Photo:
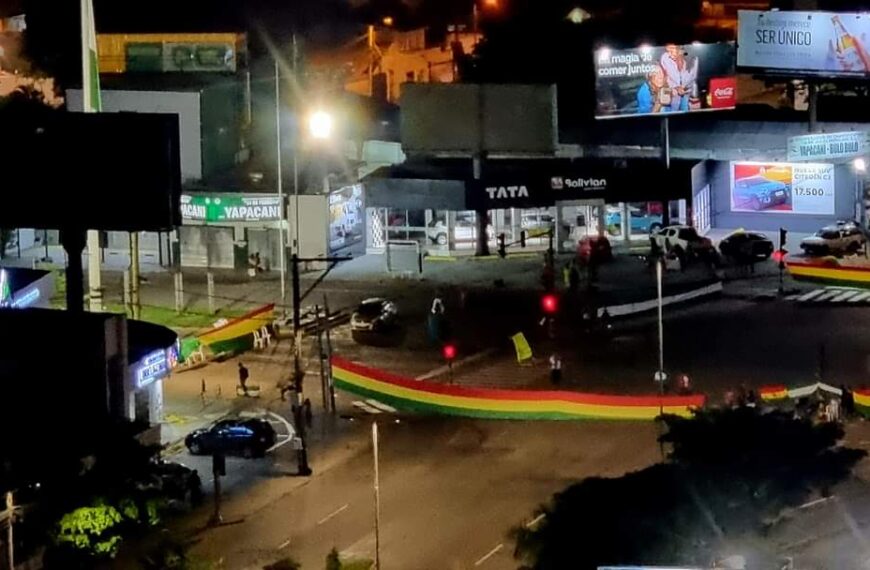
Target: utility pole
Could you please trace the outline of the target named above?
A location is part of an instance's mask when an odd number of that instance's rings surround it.
[[[292,403],[293,409],[294,426],[299,436],[301,445],[298,454],[299,475],[308,476],[312,473],[308,462],[307,449],[306,427],[302,412],[303,396],[303,373],[301,365],[301,340],[302,336],[301,323],[301,304],[303,296],[301,290],[299,264],[309,262],[318,262],[335,263],[349,260],[349,257],[331,257],[301,258],[294,252],[291,257],[291,274],[293,313],[294,360],[293,364],[294,376],[294,398]]]
[[[280,279],[280,289],[282,309],[286,307],[286,262],[285,239],[285,209],[283,186],[282,151],[282,143],[280,113],[280,105],[281,101],[280,90],[280,68],[277,56],[274,61],[275,81],[275,111],[276,133],[276,154],[277,176],[277,191],[280,205],[279,224],[279,247],[280,257],[279,261]]]
[[[132,309],[132,318],[138,321],[141,317],[140,288],[139,240],[139,233],[134,231],[130,233],[130,273],[131,293],[130,293]]]
[[[374,94],[374,83],[373,79],[375,60],[375,55],[374,51],[375,47],[375,30],[374,25],[369,25],[367,29],[367,39],[369,51],[369,96],[373,98]]]
[[[294,233],[293,250],[297,255],[300,253],[299,244],[299,185],[298,156],[302,130],[300,125],[299,116],[299,100],[298,93],[294,90],[294,102],[293,106],[297,127],[294,141],[293,164],[293,185],[295,205],[294,212]],[[295,32],[292,36],[292,65],[295,84],[299,86],[298,61],[298,46]]]
[[[379,531],[380,515],[379,473],[379,451],[378,430],[377,423],[373,420],[372,427],[373,459],[374,467],[374,479],[373,484],[375,507],[375,518],[374,522],[375,532],[375,570],[380,570],[380,535]]]
[[[6,492],[5,505],[6,509],[4,513],[0,516],[0,520],[6,519],[7,527],[7,543],[8,565],[9,570],[14,570],[14,562],[13,521],[14,505],[12,492]]]

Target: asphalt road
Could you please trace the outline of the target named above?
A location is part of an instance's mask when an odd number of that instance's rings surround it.
[[[377,416],[381,428],[381,554],[384,567],[417,569],[516,568],[508,531],[535,518],[535,507],[572,482],[587,476],[615,475],[644,466],[659,459],[655,424],[574,422],[503,422],[414,417],[385,414]],[[333,546],[346,555],[374,557],[372,469],[370,423],[373,416],[362,413],[353,421],[341,420],[325,432],[333,433],[312,449],[313,478],[296,478],[296,454],[287,444],[262,460],[228,460],[224,514],[230,524],[202,532],[201,527],[210,510],[208,503],[181,525],[196,532],[195,552],[213,558],[224,558],[225,568],[259,568],[288,554],[302,562],[305,569],[322,567],[326,555]],[[665,311],[665,361],[667,370],[691,375],[695,388],[717,398],[728,388],[745,385],[812,382],[819,375],[829,383],[865,384],[870,354],[870,307],[800,306],[788,301],[752,302],[725,298]],[[583,368],[580,382],[587,386],[616,391],[652,391],[657,347],[655,319],[645,318],[630,324],[618,324],[612,340],[592,345],[577,337],[562,339]],[[399,367],[414,351],[404,348],[367,348],[361,355],[382,351],[381,360]],[[205,474],[211,472],[208,458],[185,459]],[[345,410],[354,398],[341,396]]]
[[[491,422],[437,418],[413,418],[398,422],[381,415],[380,479],[381,501],[381,559],[384,567],[417,569],[514,568],[509,529],[532,520],[536,506],[573,481],[589,475],[615,475],[644,466],[657,459],[656,428],[653,424]],[[285,555],[293,556],[306,568],[322,568],[326,555],[333,546],[346,555],[374,558],[373,462],[370,445],[366,442],[341,464],[325,469],[287,493],[252,510],[243,508],[244,497],[227,507],[231,524],[203,533],[194,551],[205,556],[222,557],[227,568],[258,568]],[[360,421],[351,437],[362,443],[368,438],[370,422]]]

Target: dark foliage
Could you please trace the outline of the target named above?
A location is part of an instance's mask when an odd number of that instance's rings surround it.
[[[672,448],[668,462],[614,479],[589,478],[554,496],[552,504],[542,509],[546,516],[538,528],[516,530],[516,555],[532,568],[539,570],[562,569],[592,569],[605,564],[675,564],[706,566],[719,556],[728,555],[732,544],[761,540],[771,521],[785,508],[799,504],[815,491],[825,494],[831,485],[845,478],[864,452],[836,446],[843,430],[836,425],[816,425],[779,413],[763,414],[749,408],[734,410],[714,410],[702,412],[692,419],[667,418],[668,432],[661,440]]]

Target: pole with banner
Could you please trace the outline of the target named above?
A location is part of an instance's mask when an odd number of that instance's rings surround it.
[[[81,30],[82,82],[83,113],[93,113],[101,111],[101,97],[100,93],[98,59],[92,0],[80,0]],[[89,296],[89,307],[91,311],[98,312],[103,310],[103,293],[101,279],[100,238],[98,230],[88,230],[87,235]]]

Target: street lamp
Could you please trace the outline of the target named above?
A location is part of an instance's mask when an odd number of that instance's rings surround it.
[[[324,140],[331,138],[334,125],[334,121],[332,115],[325,111],[321,110],[317,110],[310,115],[308,120],[309,132],[313,139]]]

